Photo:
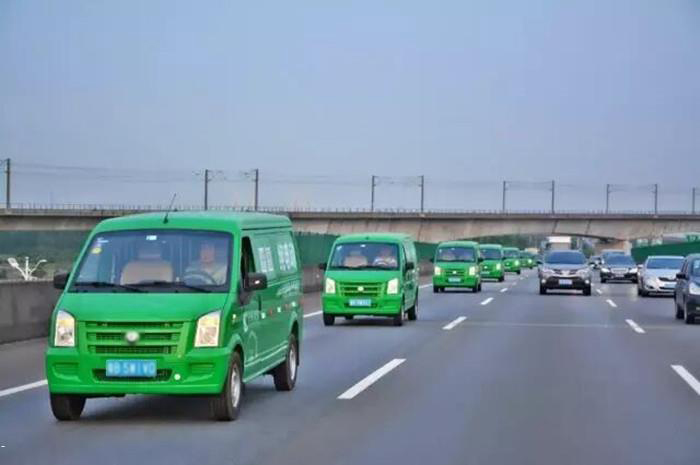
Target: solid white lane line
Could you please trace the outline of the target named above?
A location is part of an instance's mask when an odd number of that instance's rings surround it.
[[[305,314],[303,317],[306,318],[312,317],[318,315],[322,313],[322,311],[320,310],[317,311]]]
[[[640,334],[644,334],[645,332],[646,331],[637,324],[637,323],[630,319],[627,319],[625,320],[632,329],[636,332]]]
[[[480,303],[480,305],[488,305],[492,300],[493,302],[493,297],[489,297]]]
[[[608,299],[606,300],[609,305],[614,308],[617,308],[617,304],[613,301],[610,299]]]
[[[500,292],[503,293],[507,291],[509,289],[506,287],[502,289],[501,288]]]
[[[21,392],[41,387],[47,385],[47,379],[42,380],[20,386],[9,388],[4,390],[0,390],[0,397],[4,397]]]
[[[596,289],[596,292],[600,295],[604,294],[603,293],[601,289]]]
[[[468,318],[465,316],[460,316],[442,328],[444,330],[451,330]]]
[[[700,396],[700,381],[699,381],[681,365],[671,365],[672,369],[695,391]]]
[[[420,285],[419,288],[420,289],[426,288],[432,286],[431,282],[430,284],[429,282],[428,284]]]
[[[397,367],[405,361],[405,359],[394,359],[389,362],[372,373],[357,383],[338,397],[338,399],[342,399],[347,400],[352,399],[377,381],[382,377]]]

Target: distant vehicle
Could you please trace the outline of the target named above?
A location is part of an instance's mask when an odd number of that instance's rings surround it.
[[[484,279],[494,279],[503,282],[505,278],[505,272],[503,266],[503,249],[501,245],[497,244],[480,244],[479,247],[480,259],[481,263],[480,265],[481,277]]]
[[[521,274],[521,270],[520,253],[519,249],[515,247],[503,247],[503,267],[506,272],[512,272],[517,274]]]
[[[600,257],[601,265],[604,264],[607,259],[608,258],[612,256],[619,255],[629,255],[624,250],[620,249],[605,249],[601,252]]]
[[[531,269],[535,267],[536,263],[533,254],[530,253],[526,251],[521,251],[520,253],[521,267],[524,268]]]
[[[674,295],[676,284],[676,275],[680,270],[685,259],[681,256],[649,256],[645,261],[639,272],[638,284],[637,288],[639,296],[646,296],[650,294],[659,294]]]
[[[594,255],[589,258],[588,262],[594,269],[598,269],[600,266],[601,260],[601,256],[599,255]]]
[[[585,256],[579,251],[571,250],[563,251],[551,251],[545,255],[544,262],[537,273],[540,281],[540,294],[544,295],[549,290],[555,289],[564,290],[578,290],[582,291],[584,295],[591,295],[591,270],[587,265]]]
[[[600,268],[600,278],[602,283],[612,280],[623,281],[630,281],[634,283],[638,283],[638,268],[636,263],[630,255],[620,254],[613,254],[605,256]]]
[[[547,236],[546,248],[548,251],[561,250],[571,250],[572,246],[572,240],[570,236]]]
[[[465,241],[452,241],[440,243],[437,248],[434,259],[433,291],[437,293],[443,291],[448,287],[461,288],[467,288],[475,292],[481,292],[481,278],[479,268],[479,250],[477,242]]]
[[[336,317],[344,317],[349,320],[358,315],[390,317],[395,326],[402,326],[404,315],[410,320],[417,320],[418,282],[417,258],[414,240],[407,234],[375,233],[373,234],[352,234],[339,237],[333,244],[328,263],[320,265],[325,271],[324,288],[321,296],[324,326],[333,326]]]
[[[72,274],[56,274],[53,286],[64,290],[53,313],[45,362],[52,412],[58,420],[77,420],[84,409],[86,398],[136,394],[208,396],[214,419],[230,421],[238,417],[245,383],[266,374],[272,374],[276,390],[287,391],[295,387],[303,325],[301,265],[290,220],[283,216],[252,213],[227,213],[175,212],[169,214],[155,213],[127,216],[103,221],[92,232]]]
[[[687,256],[677,276],[677,283],[674,295],[674,299],[677,319],[684,319],[686,324],[693,324],[698,316],[700,316],[700,253]]]

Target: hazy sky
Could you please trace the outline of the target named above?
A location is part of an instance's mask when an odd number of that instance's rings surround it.
[[[0,5],[0,158],[11,157],[17,168],[14,196],[16,202],[166,203],[175,191],[183,204],[201,202],[201,179],[191,173],[204,168],[226,170],[226,179],[234,179],[238,171],[261,169],[261,202],[266,205],[369,206],[369,175],[401,176],[426,175],[426,203],[429,208],[500,208],[500,179],[531,181],[557,179],[562,185],[558,199],[559,208],[604,208],[604,183],[661,183],[661,209],[689,209],[691,185],[700,186],[700,2],[694,0],[466,1],[195,1],[63,1],[1,0]],[[418,188],[383,184],[377,190],[378,207],[418,207]],[[251,185],[220,181],[212,185],[212,203],[250,203]],[[548,209],[548,192],[512,191],[508,202],[514,208]],[[651,207],[650,192],[615,193],[613,207],[642,209]],[[104,168],[97,171],[53,171],[38,165],[59,165]],[[469,188],[447,187],[445,180],[473,182]],[[316,182],[325,174],[326,185],[305,184],[307,174]],[[114,177],[86,180],[114,168]],[[341,179],[365,184],[353,187],[338,184]],[[272,185],[274,178],[295,183]]]

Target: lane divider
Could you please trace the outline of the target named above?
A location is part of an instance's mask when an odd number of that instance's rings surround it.
[[[9,388],[4,390],[0,390],[0,398],[21,392],[41,387],[47,385],[47,379],[42,380],[20,386]]]
[[[372,373],[357,383],[339,396],[337,399],[348,400],[352,399],[376,382],[381,378],[403,363],[406,359],[394,359],[389,362]]]
[[[604,294],[602,293],[604,292],[600,289],[596,289],[596,292],[600,295]]]
[[[303,318],[309,318],[320,314],[323,312],[320,310],[309,313],[305,314],[304,314]]]
[[[442,328],[444,330],[451,330],[458,325],[467,319],[467,317],[465,316],[460,316]]]
[[[501,289],[500,292],[503,293],[507,291],[508,289],[508,287],[504,287],[506,288]]]
[[[493,297],[489,297],[480,303],[480,305],[484,306],[489,304],[492,300],[493,302]]]
[[[607,299],[606,301],[611,307],[616,308],[617,308],[617,304],[613,301],[611,299]]]
[[[432,286],[431,282],[430,284],[429,282],[428,284],[420,285],[419,288],[420,289],[426,288]]]
[[[645,330],[642,328],[635,322],[631,319],[626,319],[627,324],[637,333],[641,334],[645,334]]]
[[[681,365],[671,365],[671,368],[700,396],[700,383],[691,373],[686,370],[686,368]]]

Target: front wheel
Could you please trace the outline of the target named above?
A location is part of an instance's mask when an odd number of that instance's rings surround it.
[[[541,286],[540,285],[539,291],[540,295],[545,295],[547,293],[547,289],[545,287]]]
[[[521,274],[521,270],[517,270],[516,274],[517,272],[517,275],[519,275]]]
[[[502,276],[498,278],[498,282],[504,282],[505,278],[506,277]]]
[[[290,334],[287,355],[284,362],[277,366],[272,373],[275,387],[277,391],[290,391],[294,388],[296,381],[299,361],[298,354],[298,346],[295,334]]]
[[[584,288],[583,295],[588,296],[592,295],[591,294],[591,287]]]
[[[325,326],[332,326],[334,323],[335,321],[335,317],[336,316],[325,313],[323,315],[323,322]]]
[[[75,421],[79,419],[84,409],[86,399],[84,396],[57,394],[50,394],[50,401],[52,412],[55,418],[60,421]]]
[[[680,320],[684,318],[684,313],[682,309],[678,304],[678,303],[674,301],[675,302],[676,310],[676,316],[675,314],[676,319]]]
[[[686,307],[684,314],[684,319],[685,323],[689,325],[693,325],[695,322],[695,317],[688,312]]]
[[[232,421],[236,420],[240,412],[240,406],[243,389],[243,366],[239,352],[234,351],[232,355],[228,375],[222,391],[220,394],[212,398],[210,402],[213,416],[217,421]]]
[[[394,326],[402,326],[403,324],[404,305],[402,301],[402,303],[398,313],[397,314],[393,316],[392,321]]]
[[[417,302],[418,304],[417,297],[415,301],[414,300],[414,304],[407,312],[407,316],[409,321],[415,321],[417,318]]]

